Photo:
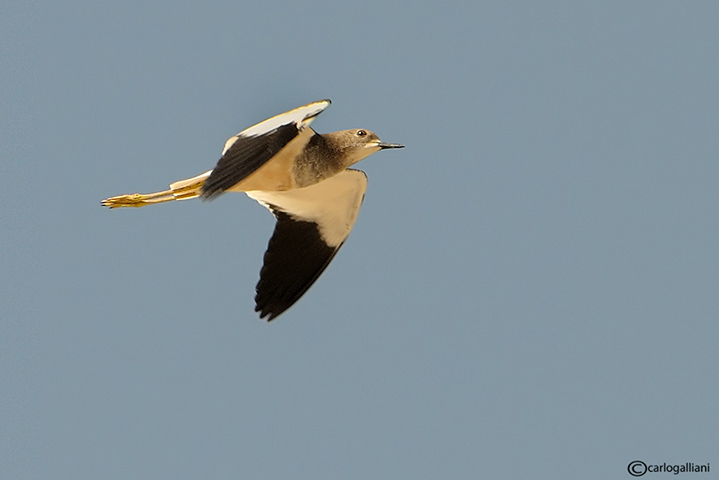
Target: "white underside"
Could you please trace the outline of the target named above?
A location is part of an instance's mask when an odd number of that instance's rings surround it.
[[[337,247],[343,243],[349,234],[357,218],[367,184],[366,176],[363,171],[349,169],[311,186],[287,191],[247,191],[247,195],[267,207],[273,205],[297,220],[316,223],[324,241],[331,247]]]

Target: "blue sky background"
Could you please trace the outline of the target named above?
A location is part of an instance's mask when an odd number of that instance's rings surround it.
[[[383,2],[153,2],[3,1],[0,12],[0,478],[25,479],[252,479],[628,478],[628,462],[719,464],[718,384],[719,344],[719,3],[711,1]],[[116,211],[100,208],[100,200],[115,194],[161,190],[171,182],[212,169],[228,136],[272,115],[326,97],[334,104],[312,124],[319,132],[365,127],[408,148],[376,154],[358,165],[369,175],[369,188],[355,230],[326,273],[297,305],[269,325],[253,314],[254,287],[274,221],[265,209],[241,195]]]

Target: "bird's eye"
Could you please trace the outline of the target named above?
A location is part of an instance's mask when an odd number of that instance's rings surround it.
[[[364,130],[358,130],[356,134],[358,135],[356,136],[362,137],[366,135],[368,133]]]

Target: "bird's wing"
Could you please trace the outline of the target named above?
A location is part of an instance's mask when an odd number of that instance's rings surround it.
[[[202,187],[202,198],[210,198],[219,194],[232,187],[250,175],[267,162],[308,127],[312,120],[331,104],[330,100],[320,100],[273,117],[244,130],[227,140],[220,159]],[[306,135],[302,142],[294,142],[293,147],[300,151],[312,135]]]
[[[247,195],[269,208],[278,221],[264,257],[264,262],[256,289],[256,310],[262,318],[269,315],[268,322],[279,315],[294,304],[311,286],[326,268],[349,234],[356,220],[366,190],[367,178],[363,171],[349,169],[309,187],[281,192],[247,191]]]

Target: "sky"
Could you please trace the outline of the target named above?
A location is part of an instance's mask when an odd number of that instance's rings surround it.
[[[185,2],[3,1],[0,12],[0,479],[238,479],[630,478],[628,464],[714,464],[712,471],[691,478],[718,478],[719,249],[719,4],[709,1],[367,2]],[[115,194],[153,191],[213,168],[228,137],[270,116],[325,97],[334,102],[312,125],[319,132],[363,127],[407,148],[378,153],[356,165],[368,174],[369,185],[355,229],[324,275],[294,307],[268,325],[254,314],[254,289],[274,220],[264,208],[240,194],[134,209],[106,210],[99,201]]]

